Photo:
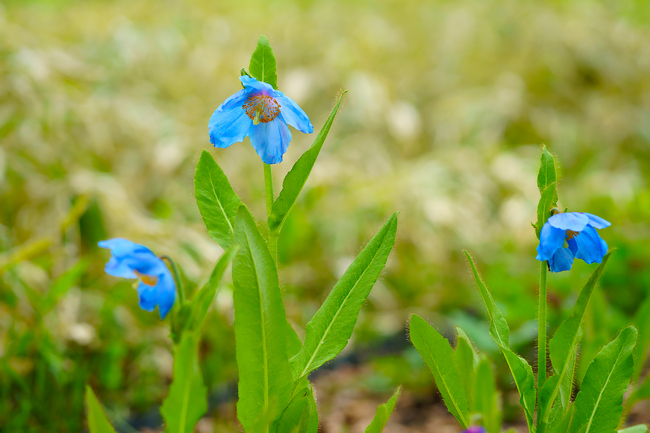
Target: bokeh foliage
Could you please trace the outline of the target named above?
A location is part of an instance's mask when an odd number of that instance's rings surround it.
[[[493,350],[461,250],[470,250],[512,327],[511,344],[533,351],[536,271],[534,231],[538,145],[544,142],[560,161],[561,207],[595,213],[614,223],[602,235],[616,250],[586,313],[585,350],[594,352],[628,322],[648,290],[650,180],[650,5],[639,0],[528,2],[488,0],[393,2],[387,0],[283,1],[30,1],[7,0],[0,7],[0,424],[22,431],[79,431],[82,427],[84,385],[88,381],[119,420],[161,403],[172,368],[166,329],[155,315],[140,311],[131,285],[103,275],[105,255],[95,248],[97,240],[121,235],[175,257],[184,269],[189,289],[205,282],[222,249],[208,237],[193,199],[192,171],[202,149],[210,147],[206,127],[211,112],[239,87],[238,77],[260,32],[270,36],[278,61],[278,87],[302,106],[316,126],[323,123],[340,88],[351,90],[301,197],[284,227],[280,247],[280,276],[289,318],[305,324],[355,255],[394,208],[402,212],[396,248],[360,319],[355,337],[362,343],[403,332],[408,315],[443,316],[466,329],[481,349]],[[231,288],[223,289],[205,326],[201,365],[209,389],[235,378]],[[226,150],[212,150],[237,192],[256,215],[264,215],[262,167],[247,140]],[[553,311],[570,311],[591,267],[577,262],[573,271],[549,278],[552,329],[560,323]],[[375,360],[377,376],[367,381],[369,390],[387,392],[400,382],[421,387],[422,373],[405,377],[404,365],[413,366],[410,350],[387,361]],[[295,134],[284,163],[277,167],[278,181],[314,138]],[[506,374],[500,375],[499,386],[510,388]]]

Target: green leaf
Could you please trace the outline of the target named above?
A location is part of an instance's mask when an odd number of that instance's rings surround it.
[[[442,336],[420,316],[413,314],[410,321],[409,332],[411,341],[429,368],[433,375],[437,386],[449,411],[459,422],[463,428],[467,428],[469,424],[469,400],[456,365],[456,356],[447,339]]]
[[[618,430],[618,433],[643,433],[648,432],[648,426],[644,424],[639,424],[641,425],[637,425],[620,430]]]
[[[247,433],[253,433],[265,428],[282,413],[289,402],[293,385],[287,350],[287,333],[289,325],[287,321],[278,283],[277,271],[266,244],[249,212],[243,205],[236,214],[234,242],[241,248],[235,257],[233,264],[234,301],[235,317],[234,327],[236,340],[236,355],[239,372],[239,400],[237,404],[238,417]]]
[[[277,90],[277,79],[276,60],[271,46],[269,40],[265,35],[261,35],[258,40],[256,48],[253,53],[250,60],[249,69],[250,74],[258,80],[270,84],[273,88]]]
[[[287,335],[288,355],[290,358],[294,356],[299,352],[302,347],[302,341],[294,329],[288,321],[287,323]]]
[[[499,409],[499,396],[496,387],[495,379],[488,359],[484,357],[480,362],[476,371],[476,379],[474,382],[474,389],[473,393],[475,404],[475,408],[474,412],[482,414],[483,424],[488,433],[499,433],[501,430],[501,413]]]
[[[278,197],[272,207],[272,213],[269,217],[268,222],[270,230],[274,232],[279,232],[293,206],[298,198],[310,174],[321,149],[332,125],[346,91],[343,91],[325,123],[316,137],[311,147],[299,158],[283,180],[283,187]]]
[[[537,183],[540,193],[542,193],[552,184],[557,183],[557,172],[555,160],[554,156],[543,146],[540,161],[540,168],[538,174]],[[557,201],[557,196],[554,200]]]
[[[526,360],[514,353],[509,347],[509,328],[505,318],[494,301],[491,295],[479,274],[473,260],[467,251],[464,251],[487,310],[490,323],[490,334],[501,350],[505,358],[514,379],[520,395],[520,402],[525,413],[529,431],[534,432],[533,416],[536,400],[535,381],[532,369]]]
[[[376,413],[373,419],[370,424],[365,431],[365,433],[381,433],[393,411],[400,393],[401,393],[401,386],[396,389],[396,390],[388,402],[378,406]]]
[[[395,241],[397,225],[397,213],[394,213],[348,268],[319,309],[307,325],[304,343],[300,351],[291,359],[291,363],[294,380],[298,380],[334,357],[345,347],[352,333],[360,310],[386,263],[389,254]]]
[[[114,429],[111,425],[103,410],[94,393],[90,387],[86,385],[86,398],[88,426],[90,433],[115,433]]]
[[[319,423],[319,419],[317,406],[315,398],[315,392],[314,388],[310,385],[310,393],[308,394],[310,411],[310,420],[308,424],[308,427],[305,433],[318,433]]]
[[[191,332],[185,332],[182,336],[180,344],[176,348],[174,356],[173,379],[168,394],[160,410],[166,424],[165,433],[192,433],[198,421],[207,411],[207,389],[204,384],[202,376],[198,366],[198,338],[196,334]]]
[[[240,247],[235,245],[226,251],[221,257],[216,264],[207,283],[195,294],[192,300],[190,315],[186,327],[187,330],[199,332],[207,316],[209,309],[215,298],[223,275],[229,264],[233,260]]]
[[[243,204],[232,188],[226,176],[212,156],[207,150],[203,150],[196,167],[194,181],[195,195],[198,207],[211,238],[217,242],[222,248],[227,249],[232,245],[234,221],[238,208]]]
[[[598,353],[588,369],[580,391],[574,401],[575,413],[569,431],[571,433],[587,433],[606,432],[615,430],[620,420],[623,409],[623,396],[628,386],[633,370],[633,350],[636,343],[638,333],[634,327],[628,327],[623,330],[616,339],[607,345]]]
[[[549,346],[550,356],[557,380],[547,382],[542,393],[545,398],[540,399],[542,423],[548,422],[555,399],[559,394],[559,400],[555,405],[560,411],[556,416],[556,420],[561,420],[568,409],[571,397],[577,350],[581,338],[580,327],[591,295],[611,254],[607,253],[601,263],[594,271],[582,290],[579,296],[571,316],[562,323],[551,340]]]
[[[539,238],[541,230],[544,225],[548,219],[551,215],[551,210],[555,205],[557,201],[557,196],[556,185],[553,183],[546,188],[542,193],[537,209],[537,223],[535,224],[536,232],[537,237]]]
[[[475,408],[472,394],[474,385],[476,368],[477,368],[480,361],[479,355],[474,348],[472,343],[467,335],[460,327],[456,327],[457,335],[457,342],[455,350],[457,367],[462,381],[469,399],[470,412],[474,412]]]
[[[633,322],[637,328],[639,333],[638,342],[634,350],[635,366],[632,383],[637,383],[646,363],[648,350],[650,346],[650,296],[647,296],[636,313],[635,318]]]
[[[298,390],[280,418],[277,429],[277,433],[299,433],[308,432],[310,427],[313,423],[314,416],[316,419],[316,426],[318,426],[318,414],[314,411],[311,403],[314,399],[312,389],[307,381],[304,387]]]

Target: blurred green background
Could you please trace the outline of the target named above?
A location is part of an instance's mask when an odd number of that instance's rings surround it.
[[[350,424],[336,414],[335,394],[357,388],[382,400],[397,383],[408,389],[396,417],[419,405],[434,404],[432,379],[406,340],[405,323],[414,311],[450,335],[456,324],[466,329],[481,349],[492,352],[484,312],[460,250],[471,252],[514,330],[513,339],[522,354],[534,360],[537,260],[533,222],[539,194],[535,184],[540,144],[545,143],[561,163],[560,204],[570,210],[591,212],[613,222],[601,235],[616,252],[606,270],[587,322],[585,350],[601,345],[628,323],[648,290],[650,190],[650,5],[645,0],[587,1],[443,0],[402,2],[385,0],[277,1],[138,0],[34,1],[4,0],[0,6],[0,422],[3,432],[79,432],[84,427],[83,386],[89,382],[116,421],[138,417],[161,403],[169,383],[172,363],[167,324],[139,309],[131,283],[102,273],[109,253],[96,247],[97,240],[123,236],[179,261],[190,288],[205,281],[222,249],[208,237],[193,198],[193,169],[202,149],[210,149],[242,199],[262,222],[265,214],[262,164],[247,140],[228,149],[211,149],[206,128],[211,113],[225,98],[240,89],[239,70],[247,65],[259,34],[267,34],[278,58],[279,88],[303,107],[318,131],[342,88],[350,90],[305,190],[282,232],[280,277],[288,314],[298,329],[303,328],[348,264],[392,212],[400,211],[398,242],[361,315],[349,350],[370,351],[362,369],[320,388],[322,417]],[[205,326],[202,367],[208,385],[215,393],[236,379],[232,325],[232,289],[227,281]],[[555,329],[593,267],[577,261],[572,271],[550,276],[551,330]],[[295,131],[284,162],[274,168],[276,185],[314,138]],[[511,382],[494,353],[508,422],[518,422]],[[234,406],[222,404],[204,431],[233,431]],[[323,431],[341,431],[331,422]]]

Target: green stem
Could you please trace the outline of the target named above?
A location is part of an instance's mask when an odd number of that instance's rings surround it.
[[[264,163],[264,169],[265,191],[266,198],[267,220],[271,218],[274,198],[271,165]],[[267,243],[269,251],[274,262],[277,266],[277,247],[278,233],[269,229],[268,241]]]
[[[175,261],[171,257],[164,255],[159,258],[168,262],[172,271],[172,274],[176,284],[177,291],[179,298],[179,303],[181,307],[184,304],[185,300],[184,288],[179,268]]]
[[[547,262],[543,261],[540,265],[539,303],[538,316],[538,384],[537,390],[538,394],[538,411],[540,410],[541,394],[543,388],[546,380],[546,333],[547,321],[546,317],[547,297]],[[543,433],[541,414],[538,413],[538,432]]]

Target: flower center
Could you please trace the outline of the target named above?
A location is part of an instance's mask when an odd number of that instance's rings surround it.
[[[144,284],[152,287],[156,285],[159,279],[155,276],[150,276],[139,272],[134,270],[134,272],[140,279]]]
[[[275,119],[280,113],[280,104],[273,97],[266,95],[257,95],[249,97],[243,107],[246,113],[253,122],[254,125],[258,125],[260,122],[267,123]]]
[[[579,232],[570,230],[567,230],[565,231],[566,235],[566,239],[567,241],[570,240],[579,235]]]

